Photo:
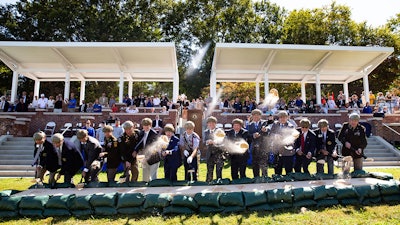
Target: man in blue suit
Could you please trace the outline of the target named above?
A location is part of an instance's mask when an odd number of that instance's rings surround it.
[[[54,151],[49,154],[48,159],[48,167],[47,167],[50,172],[49,182],[53,188],[58,179],[64,174],[64,183],[68,184],[72,183],[72,179],[75,174],[82,168],[84,164],[82,156],[78,149],[77,149],[73,143],[65,140],[62,134],[57,133],[52,136],[51,140],[54,147]],[[57,176],[55,176],[57,172]]]
[[[182,163],[182,159],[181,154],[179,148],[179,144],[180,140],[174,134],[174,128],[172,124],[167,124],[164,128],[165,135],[168,137],[168,142],[169,140],[168,146],[162,151],[162,155],[164,158],[164,172],[165,178],[170,180],[171,181],[177,181],[177,171],[179,167],[180,167]]]
[[[249,143],[250,141],[251,143],[252,165],[253,169],[253,173],[254,177],[260,177],[260,169],[263,176],[267,176],[268,166],[268,153],[266,148],[266,144],[264,142],[264,138],[267,134],[266,125],[267,127],[267,121],[261,119],[262,112],[258,109],[252,110],[252,122],[248,126]]]

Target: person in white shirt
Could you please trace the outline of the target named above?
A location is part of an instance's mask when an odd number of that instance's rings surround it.
[[[47,103],[47,108],[54,108],[54,105],[55,101],[53,96],[50,96]]]
[[[329,110],[330,109],[337,108],[337,106],[335,102],[336,101],[334,101],[332,96],[329,96],[328,99],[327,103],[328,105]]]
[[[157,96],[159,95],[155,95],[155,97],[153,99],[153,106],[156,107],[160,107],[161,101],[159,97]]]
[[[137,105],[132,105],[128,107],[127,106],[126,111],[128,113],[138,113],[139,111],[136,106]]]
[[[34,96],[34,98],[32,102],[32,106],[33,108],[37,108],[38,106],[38,96]]]
[[[117,118],[115,120],[115,125],[113,127],[113,136],[117,138],[121,137],[124,131],[120,124],[120,120],[121,119]]]
[[[41,98],[38,99],[37,104],[38,108],[43,109],[45,109],[47,106],[48,100],[43,93],[42,95],[41,93]]]

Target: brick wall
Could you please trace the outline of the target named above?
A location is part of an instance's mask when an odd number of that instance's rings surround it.
[[[122,123],[127,120],[139,123],[143,118],[148,117],[154,120],[157,113],[139,113],[135,114],[102,112],[103,113],[57,113],[41,111],[36,112],[22,113],[10,112],[12,113],[0,113],[0,135],[4,135],[8,130],[11,135],[18,136],[31,136],[39,130],[43,130],[47,122],[52,121],[56,123],[56,127],[55,132],[58,132],[63,127],[65,123],[72,123],[74,127],[78,123],[84,123],[89,117],[96,126],[101,122],[107,120],[110,116],[117,117],[121,120]],[[159,115],[165,124],[170,123],[177,125],[178,118],[178,114],[177,110],[171,110],[166,113],[160,113]],[[24,123],[16,122],[20,118],[25,118],[31,120]]]
[[[8,131],[11,135],[18,136],[32,136],[37,130],[43,130],[47,122],[53,121],[57,124],[56,133],[60,130],[66,122],[71,122],[74,126],[78,123],[83,123],[87,118],[91,118],[96,125],[105,120],[111,116],[120,118],[121,122],[128,120],[139,123],[143,118],[147,117],[154,119],[157,113],[150,113],[151,108],[141,108],[139,113],[135,114],[119,113],[112,113],[109,111],[104,111],[101,113],[56,113],[43,111],[20,113],[14,112],[0,113],[0,135],[4,135]],[[389,124],[400,123],[400,114],[385,115],[385,118],[378,118],[374,117],[370,114],[361,114],[361,121],[371,124],[373,135],[377,135],[382,137],[391,142],[400,140],[399,136],[395,134],[389,129],[383,126],[382,123]],[[321,119],[327,119],[333,128],[336,123],[340,124],[348,120],[348,111],[338,111],[337,113],[325,114],[292,114],[291,118],[298,122],[305,117],[309,118],[312,123],[316,123]],[[218,119],[218,122],[224,124],[231,123],[233,119],[238,118],[245,120],[251,114],[245,113],[221,113],[220,110],[216,110],[211,114]],[[177,110],[171,110],[166,113],[159,113],[161,119],[166,123],[178,124],[179,119]],[[390,126],[397,131],[400,132],[400,126]],[[267,115],[263,115],[263,119],[266,119]]]

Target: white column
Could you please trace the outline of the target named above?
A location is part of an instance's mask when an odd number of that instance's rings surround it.
[[[302,102],[306,102],[306,84],[305,82],[301,82],[301,99],[304,101]]]
[[[321,104],[321,87],[320,78],[320,74],[316,74],[316,102],[317,100],[316,104]]]
[[[68,72],[66,73],[65,82],[64,95],[64,99],[67,98],[69,99],[70,97],[70,72]],[[79,103],[76,104],[79,105]]]
[[[176,72],[173,78],[173,95],[171,100],[170,98],[171,102],[176,102],[178,98],[179,94],[179,75],[178,70],[176,67]]]
[[[11,92],[11,99],[10,99],[12,104],[14,104],[15,100],[16,100],[15,98],[17,97],[18,81],[18,73],[17,71],[13,71],[12,83]]]
[[[34,96],[32,97],[37,96],[38,96],[39,99],[40,95],[40,82],[39,80],[35,80],[34,87]]]
[[[366,102],[369,102],[369,85],[368,74],[365,74],[363,78],[363,83],[364,91]]]
[[[132,96],[133,88],[133,81],[129,81],[128,84],[128,94],[130,98]]]
[[[213,71],[211,74],[210,79],[210,96],[214,99],[216,96],[216,72]]]
[[[256,81],[256,103],[258,104],[260,101],[260,85],[259,81]]]
[[[81,100],[85,100],[85,87],[86,83],[83,79],[83,81],[81,81],[80,94],[80,103],[79,101],[77,105],[81,105],[79,104],[83,101]]]
[[[120,72],[119,90],[119,103],[122,103],[123,101],[123,97],[124,81],[124,72]]]
[[[348,83],[344,83],[343,85],[343,89],[345,97],[345,102],[348,103],[349,101],[349,94]]]
[[[264,95],[264,99],[266,99],[269,93],[269,80],[268,73],[264,73],[264,93],[265,91]]]

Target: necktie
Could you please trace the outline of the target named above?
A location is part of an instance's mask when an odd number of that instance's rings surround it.
[[[143,144],[144,148],[146,145],[147,138],[148,136],[148,132],[146,132],[144,133]]]
[[[305,141],[304,132],[301,136],[301,149],[304,154],[305,152]]]
[[[87,161],[85,152],[86,148],[86,144],[81,144],[81,152],[82,158],[85,160],[83,161]]]
[[[237,133],[236,131],[234,136],[237,137],[238,131]]]
[[[57,148],[58,163],[60,166],[61,164],[61,148]]]

